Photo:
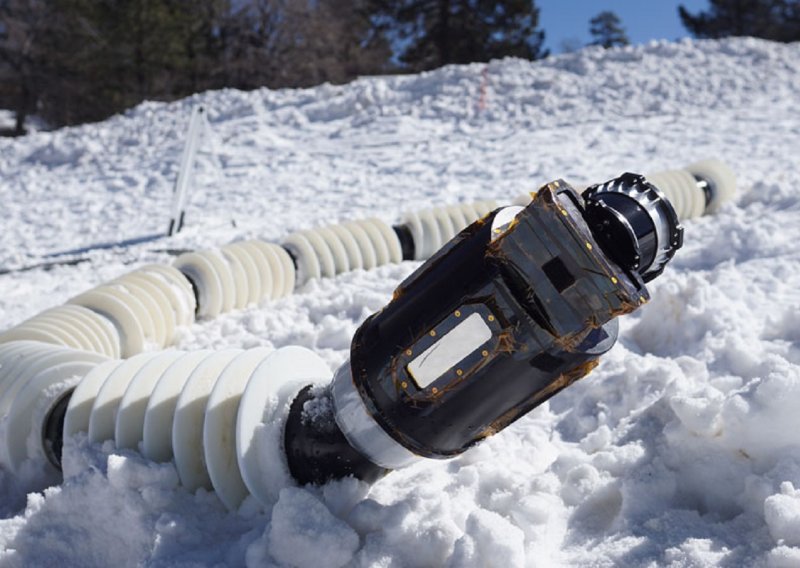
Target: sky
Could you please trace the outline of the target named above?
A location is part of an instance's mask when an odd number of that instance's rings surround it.
[[[618,15],[632,43],[644,43],[653,39],[675,39],[688,36],[688,32],[683,28],[678,15],[678,5],[684,5],[691,13],[707,9],[709,0],[537,0],[536,4],[540,9],[540,27],[545,30],[545,45],[554,53],[562,52],[564,41],[578,42],[581,46],[590,42],[589,27],[589,20],[601,11],[610,10]]]

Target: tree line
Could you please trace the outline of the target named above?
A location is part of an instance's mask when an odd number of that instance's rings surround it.
[[[418,72],[453,63],[481,62],[508,56],[535,59],[547,56],[537,6],[533,0],[0,0],[0,107],[16,111],[16,134],[24,133],[25,118],[34,113],[55,127],[102,119],[145,100],[171,100],[204,90],[228,87],[239,89],[305,87],[325,82],[343,83],[363,75]],[[721,37],[727,35],[755,35],[781,41],[798,40],[800,0],[711,0],[709,10],[692,15],[681,6],[680,15],[687,29],[697,37]],[[629,43],[621,22],[613,12],[603,11],[589,22],[594,44],[610,47]]]

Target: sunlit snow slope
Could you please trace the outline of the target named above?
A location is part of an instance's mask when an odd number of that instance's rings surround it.
[[[0,564],[12,566],[206,566],[483,566],[800,565],[800,216],[800,46],[736,39],[723,41],[664,43],[606,51],[591,49],[534,63],[510,60],[448,68],[416,76],[362,79],[346,86],[294,91],[210,92],[173,104],[148,103],[103,123],[0,141],[0,268],[11,271],[0,276],[0,330],[146,262],[172,262],[167,249],[210,247],[253,236],[276,240],[296,229],[374,215],[397,222],[405,210],[486,198],[508,200],[558,176],[577,184],[602,181],[627,170],[651,172],[714,156],[728,162],[739,176],[740,195],[717,215],[685,222],[685,246],[651,288],[653,301],[622,322],[621,340],[593,374],[477,448],[449,462],[429,461],[392,474],[371,488],[350,479],[320,488],[287,488],[267,511],[247,500],[237,513],[227,513],[213,493],[189,494],[178,485],[174,466],[150,464],[134,453],[76,443],[67,456],[70,470],[82,472],[62,486],[25,497],[24,486],[0,471]],[[318,351],[333,369],[346,359],[350,338],[361,321],[389,300],[392,289],[418,265],[406,263],[307,284],[291,297],[197,324],[183,333],[180,349],[302,345]],[[212,131],[200,155],[184,233],[173,239],[148,239],[166,229],[170,196],[191,107],[206,104]],[[62,260],[81,260],[79,264],[17,270]]]

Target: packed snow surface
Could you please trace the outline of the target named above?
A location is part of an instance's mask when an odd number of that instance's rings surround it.
[[[214,91],[172,104],[147,103],[106,122],[0,141],[0,267],[11,271],[0,276],[0,328],[5,328],[147,262],[171,263],[170,250],[213,247],[252,236],[276,241],[294,230],[370,216],[396,223],[408,209],[490,198],[504,202],[559,176],[577,185],[605,180],[624,171],[654,172],[713,156],[729,163],[739,176],[739,196],[716,215],[685,222],[685,243],[663,275],[651,284],[652,302],[621,321],[621,340],[592,374],[486,442],[451,461],[427,461],[390,475],[371,487],[350,478],[321,487],[287,487],[266,510],[251,499],[229,514],[214,494],[182,490],[172,464],[151,464],[135,453],[73,440],[65,465],[74,475],[65,484],[25,495],[23,482],[0,472],[0,564],[10,566],[447,566],[750,566],[800,566],[800,133],[800,46],[733,38],[721,41],[662,43],[611,50],[590,49],[533,63],[515,59],[448,68],[416,76],[366,78],[345,86],[283,91]],[[389,300],[393,288],[419,265],[410,262],[308,283],[291,297],[198,323],[181,335],[180,349],[299,345],[317,350],[333,370],[346,360],[350,338],[362,320]],[[172,190],[191,107],[206,104],[211,127],[199,158],[184,232],[172,239],[154,238],[165,231]]]

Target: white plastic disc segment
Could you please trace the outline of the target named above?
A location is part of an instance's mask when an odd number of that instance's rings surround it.
[[[176,351],[167,351],[159,354],[145,364],[132,378],[120,402],[116,415],[114,435],[115,443],[117,448],[123,448],[138,449],[138,444],[143,440],[144,420],[149,397],[153,389],[164,371],[184,354]]]
[[[243,243],[237,243],[222,247],[223,253],[227,255],[229,259],[235,257],[245,274],[247,292],[247,296],[243,299],[243,303],[241,307],[251,304],[257,304],[263,297],[263,286],[261,280],[261,275],[255,263],[247,246]],[[237,288],[237,295],[239,291]]]
[[[34,344],[37,342],[31,341],[21,340],[23,341],[0,343],[0,362],[6,354],[14,352],[20,349],[25,345],[30,344]],[[1,376],[4,368],[0,365],[0,374]]]
[[[142,353],[124,361],[114,371],[109,374],[97,393],[91,409],[88,432],[88,439],[94,443],[101,443],[114,437],[117,411],[121,400],[130,382],[138,371],[146,364],[159,354],[157,353]]]
[[[311,279],[319,279],[322,275],[322,269],[318,258],[313,247],[307,238],[303,235],[299,233],[295,233],[288,236],[282,245],[289,250],[297,261],[297,280],[298,284],[303,284]]]
[[[464,203],[459,206],[464,216],[466,223],[465,227],[471,224],[478,219],[482,217],[475,208],[473,203]]]
[[[24,341],[29,341],[45,343],[55,345],[65,345],[63,338],[37,326],[31,326],[24,323],[16,327],[10,329],[0,335],[0,343]]]
[[[4,417],[17,389],[17,380],[24,374],[24,368],[44,355],[66,349],[61,346],[25,340],[8,343],[0,358],[0,405],[5,399],[10,400],[5,406],[6,410],[0,410],[0,418]]]
[[[391,227],[381,220],[376,218],[367,219],[381,234],[387,250],[389,260],[387,261],[393,263],[398,263],[402,262],[402,248],[398,237],[394,230]]]
[[[194,289],[183,273],[174,266],[151,264],[140,268],[136,271],[147,276],[153,275],[158,279],[164,282],[173,289],[180,300],[179,303],[186,309],[181,312],[189,316],[182,325],[189,325],[194,322],[194,315],[197,309]]]
[[[363,268],[363,261],[360,248],[354,236],[346,229],[340,225],[333,225],[328,228],[337,238],[343,247],[348,258],[348,270],[354,270]]]
[[[202,361],[188,379],[177,401],[172,430],[172,444],[175,462],[181,482],[190,492],[202,488],[212,489],[211,481],[207,471],[203,449],[203,426],[206,404],[216,379],[230,361],[239,354],[242,350],[226,350],[215,353]]]
[[[473,203],[473,205],[481,217],[482,217],[493,211],[498,208],[498,203],[494,200],[486,200],[482,201],[478,201]],[[530,197],[527,201],[530,202]]]
[[[137,282],[146,282],[155,289],[158,289],[165,300],[171,309],[172,317],[175,327],[192,324],[194,320],[194,299],[193,294],[191,302],[185,295],[182,288],[169,282],[164,276],[155,272],[135,271],[130,274],[130,278],[135,278]]]
[[[257,348],[242,352],[226,366],[214,385],[206,406],[203,427],[203,446],[205,461],[212,484],[217,494],[228,509],[235,510],[249,493],[242,479],[236,458],[236,420],[240,399],[252,373],[259,364],[273,352],[273,348]]]
[[[445,236],[441,231],[434,215],[431,210],[420,211],[419,216],[423,229],[423,239],[420,243],[415,242],[415,248],[418,248],[420,254],[415,255],[418,260],[423,260],[431,257],[442,246],[445,241]]]
[[[453,224],[456,234],[457,234],[466,227],[469,223],[462,210],[459,205],[452,205],[445,208],[447,214],[450,218]]]
[[[679,217],[683,219],[690,218],[691,209],[690,204],[691,200],[690,195],[692,189],[699,194],[700,190],[692,179],[693,188],[687,190],[683,179],[674,172],[671,171],[662,173],[662,181],[661,185],[656,184],[657,187],[662,190],[673,203],[674,208]]]
[[[421,259],[423,237],[424,233],[421,221],[417,212],[412,212],[404,213],[403,224],[409,229],[414,245],[414,259],[417,260]]]
[[[95,397],[106,378],[118,367],[123,363],[119,360],[109,360],[98,365],[85,376],[76,387],[71,396],[65,416],[63,433],[65,437],[71,436],[79,432],[88,432],[91,412],[94,403]]]
[[[336,274],[341,274],[351,270],[349,258],[347,251],[344,245],[337,234],[328,227],[320,227],[314,231],[324,240],[333,256]]]
[[[294,262],[288,252],[282,247],[271,243],[269,246],[273,253],[278,259],[283,269],[284,285],[284,289],[283,296],[288,296],[293,292],[296,286],[296,270]]]
[[[248,281],[248,275],[238,255],[229,249],[222,248],[220,255],[225,261],[229,268],[233,283],[233,305],[232,309],[242,309],[248,304],[250,293],[250,285]]]
[[[174,340],[175,332],[175,328],[178,324],[177,315],[169,297],[165,294],[163,290],[156,285],[149,279],[135,272],[125,276],[121,282],[126,283],[132,287],[140,289],[142,294],[146,294],[157,306],[159,323],[163,328],[161,332],[163,339],[162,346],[171,345]]]
[[[372,249],[375,251],[376,266],[382,266],[389,263],[391,260],[389,250],[379,229],[369,220],[355,221],[366,233],[372,245]]]
[[[221,284],[222,302],[222,312],[226,313],[234,309],[236,305],[236,283],[231,265],[220,251],[216,250],[206,250],[198,253],[210,261],[214,268],[219,278]]]
[[[53,385],[86,375],[97,363],[81,361],[74,361],[67,363],[63,363],[42,371],[29,380],[16,397],[5,427],[5,438],[8,461],[11,468],[16,474],[20,474],[21,465],[29,458],[44,458],[44,450],[39,439],[37,444],[32,444],[29,451],[28,441],[33,431],[41,428],[41,420],[45,417],[33,413],[37,405],[42,403],[42,395]]]
[[[441,208],[438,207],[431,210],[439,226],[441,236],[443,240],[440,246],[442,246],[456,235],[456,229],[453,224],[453,222],[447,212]]]
[[[258,303],[265,299],[270,299],[274,297],[275,279],[276,279],[266,255],[255,245],[251,242],[242,242],[237,244],[241,251],[247,255],[252,265],[258,273],[258,277],[259,287],[257,291],[257,298],[253,302]],[[282,287],[282,281],[278,283]]]
[[[76,304],[88,308],[109,319],[114,325],[119,335],[121,357],[126,358],[143,351],[145,343],[145,335],[142,326],[132,310],[115,296],[99,289],[95,289],[80,295],[69,301],[70,304]]]
[[[88,335],[81,325],[77,324],[67,315],[48,311],[37,315],[33,320],[47,323],[57,328],[74,339],[77,344],[76,348],[82,350],[102,353],[101,347],[89,333]]]
[[[711,201],[708,205],[706,212],[713,213],[723,204],[731,200],[735,196],[736,190],[736,176],[729,166],[717,159],[708,159],[688,165],[685,169],[694,176],[697,176],[712,183],[716,191]]]
[[[172,428],[176,405],[181,392],[189,377],[201,362],[213,353],[209,350],[186,353],[164,371],[150,394],[144,418],[142,451],[144,456],[152,461],[163,462],[171,460],[173,456],[172,441]]]
[[[349,222],[342,225],[343,228],[351,234],[358,245],[362,260],[362,268],[368,270],[377,266],[377,261],[376,252],[371,240],[365,229],[359,224],[355,222]]]
[[[137,269],[138,272],[149,273],[155,273],[160,275],[168,281],[181,289],[187,297],[194,297],[192,285],[179,270],[174,266],[158,264],[148,264]]]
[[[284,273],[284,266],[274,248],[278,248],[285,253],[281,247],[263,242],[258,240],[252,240],[246,242],[259,251],[263,259],[263,263],[258,263],[260,270],[264,271],[264,265],[268,269],[270,276],[270,281],[272,288],[270,299],[276,299],[292,293],[293,283],[291,288],[286,288],[287,277]],[[291,269],[292,275],[294,272],[294,267],[292,264]],[[291,276],[293,282],[295,277]]]
[[[252,374],[240,400],[236,422],[236,458],[242,478],[248,490],[261,503],[266,506],[275,501],[281,488],[293,484],[284,458],[283,436],[284,426],[291,403],[299,392],[307,385],[329,380],[330,370],[323,360],[312,351],[301,347],[291,346],[276,350],[265,359]]]
[[[48,321],[47,319],[33,318],[23,325],[30,328],[37,328],[59,338],[62,345],[78,350],[85,349],[82,344],[79,338],[74,335],[66,328],[58,323]]]
[[[157,309],[154,305],[147,305],[128,289],[122,287],[117,284],[110,284],[98,287],[94,290],[112,295],[119,301],[129,307],[134,314],[144,333],[144,337],[148,342],[158,344],[158,335],[156,331],[156,325],[153,319],[152,310]]]
[[[112,283],[122,292],[133,297],[140,302],[146,312],[146,316],[140,315],[142,321],[146,320],[152,324],[152,330],[149,334],[146,332],[148,339],[162,349],[166,344],[167,332],[165,319],[166,317],[165,313],[160,306],[147,290],[131,279],[126,279]]]
[[[20,353],[25,353],[32,350],[46,350],[58,347],[51,344],[46,344],[32,340],[20,340],[0,344],[0,386],[2,386],[4,380],[15,363],[19,361]]]
[[[197,290],[199,305],[197,310],[198,316],[213,318],[222,313],[223,303],[222,283],[211,261],[198,253],[186,253],[179,256],[175,261],[173,265],[186,275],[194,284]]]
[[[12,411],[17,402],[18,394],[32,378],[42,371],[60,364],[77,361],[88,362],[96,364],[106,360],[105,356],[94,353],[53,346],[46,350],[38,351],[31,350],[26,352],[23,360],[16,364],[9,377],[4,381],[0,403],[0,416],[4,416]]]
[[[315,231],[303,231],[302,236],[306,238],[311,245],[318,260],[320,266],[321,276],[329,278],[335,276],[336,272],[336,263],[332,252],[325,240]]]
[[[30,347],[43,347],[40,342],[28,340],[20,340],[18,341],[12,341],[4,343],[0,343],[0,388],[2,388],[4,378],[7,374],[9,370],[9,365],[12,364],[12,359],[16,358],[16,354],[26,350]]]
[[[247,275],[249,296],[248,294],[247,304],[258,304],[265,296],[264,290],[266,286],[261,279],[261,274],[255,261],[258,256],[257,251],[252,251],[250,246],[243,243],[238,243],[234,249]],[[271,285],[267,287],[271,288]]]
[[[111,357],[120,358],[120,338],[119,333],[114,325],[111,321],[90,309],[79,305],[66,304],[58,307],[58,310],[69,314],[83,322],[86,326],[94,331],[96,335],[101,341],[105,349],[104,353]]]

